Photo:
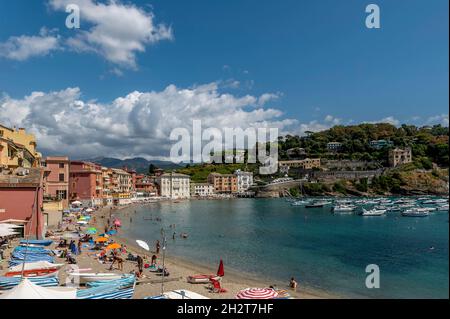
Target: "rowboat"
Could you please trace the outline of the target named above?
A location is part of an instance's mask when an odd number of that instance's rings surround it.
[[[220,279],[220,277],[216,275],[212,274],[199,274],[195,275],[192,275],[187,277],[187,282],[191,283],[192,284],[202,284],[209,283],[211,279],[218,280]]]
[[[37,262],[29,262],[25,263],[24,271],[25,270],[30,270],[49,269],[55,269],[59,270],[65,264],[57,264],[51,263],[44,261],[39,261]],[[8,268],[10,272],[17,272],[22,271],[22,264]]]
[[[30,245],[47,246],[51,245],[54,242],[51,240],[22,240],[21,239],[20,244]]]
[[[21,276],[29,278],[30,277],[53,277],[57,276],[59,270],[55,268],[51,269],[38,269],[19,271],[12,271],[8,272],[3,276],[8,277],[21,277]]]
[[[85,284],[89,282],[117,280],[122,278],[123,276],[122,274],[110,273],[69,273],[68,275],[72,281],[79,280],[77,281],[81,284]]]

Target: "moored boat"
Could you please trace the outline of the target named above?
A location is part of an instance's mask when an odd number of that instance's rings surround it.
[[[416,209],[410,209],[402,212],[401,215],[405,217],[425,217],[429,216],[429,212],[427,211],[420,211]]]
[[[386,210],[384,209],[375,209],[367,210],[363,208],[362,211],[361,216],[381,216],[385,214],[386,212]]]

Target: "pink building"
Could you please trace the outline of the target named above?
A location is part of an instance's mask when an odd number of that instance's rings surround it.
[[[69,171],[69,201],[81,201],[86,206],[103,206],[103,184],[102,167],[99,165],[94,163],[79,161],[71,161]]]
[[[46,172],[44,168],[18,168],[13,171],[0,171],[0,223],[12,223],[23,227],[23,232],[25,236],[29,236],[35,238],[42,238],[45,221],[43,219],[42,209],[43,201],[43,182]]]
[[[46,199],[57,200],[62,200],[63,206],[64,209],[68,208],[69,200],[69,158],[65,156],[52,156],[46,158],[41,164],[46,167],[49,172],[44,185],[44,196]]]

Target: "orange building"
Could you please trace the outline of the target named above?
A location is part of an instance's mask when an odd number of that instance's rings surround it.
[[[212,173],[208,175],[208,183],[213,184],[215,193],[236,193],[238,190],[237,176],[232,174],[226,174]]]

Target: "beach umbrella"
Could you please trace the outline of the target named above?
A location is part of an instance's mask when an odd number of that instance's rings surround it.
[[[95,242],[106,242],[109,240],[107,238],[103,237],[99,237],[95,239]]]
[[[121,225],[121,221],[118,219],[117,218],[114,222],[114,225],[120,227]]]
[[[84,211],[89,213],[94,211],[93,210],[93,209],[89,208]]]
[[[89,234],[94,234],[98,231],[94,228],[91,228],[87,230],[86,233]]]
[[[78,223],[76,224],[85,225],[89,223],[86,221],[80,220],[76,222]]]
[[[142,248],[148,251],[150,251],[150,249],[148,245],[145,241],[140,240],[136,240],[137,244]]]
[[[113,235],[117,233],[117,231],[113,230],[109,231],[105,234],[112,235]]]
[[[248,289],[241,290],[235,297],[235,299],[273,299],[277,297],[278,293],[274,290],[270,288],[246,288]]]
[[[77,206],[82,205],[82,202],[78,201],[74,201],[73,203],[72,201],[72,205],[76,205]]]
[[[108,249],[120,249],[121,247],[121,245],[117,243],[113,243],[109,245],[105,248]]]
[[[224,275],[224,268],[223,261],[224,260],[220,259],[219,267],[217,272],[217,276],[223,277]]]

